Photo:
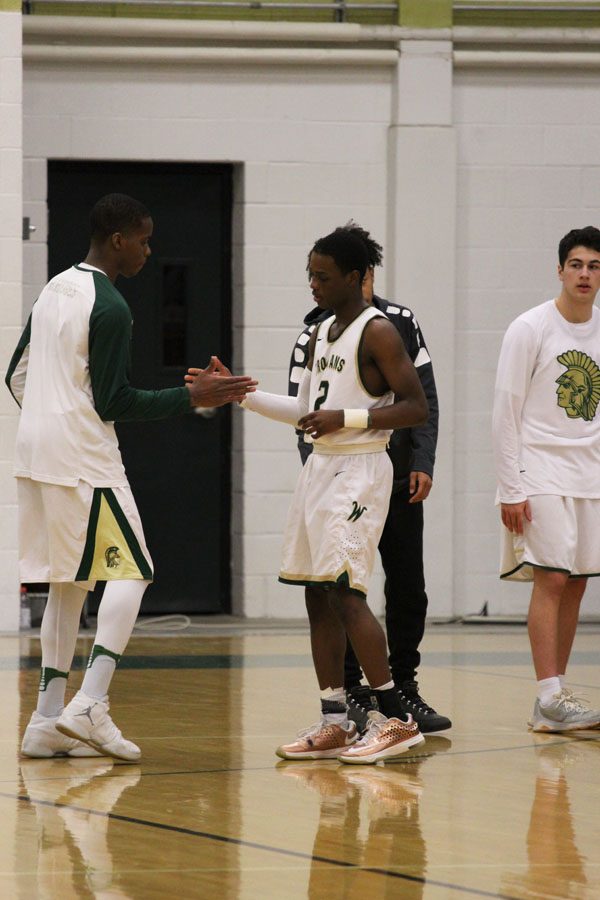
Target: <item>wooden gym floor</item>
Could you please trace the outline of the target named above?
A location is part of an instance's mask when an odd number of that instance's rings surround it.
[[[435,900],[470,898],[600,898],[600,730],[560,735],[533,735],[525,727],[534,696],[527,637],[522,626],[429,626],[424,643],[421,685],[425,697],[453,720],[453,729],[435,736],[397,763],[370,767],[344,766],[333,761],[296,763],[276,761],[275,746],[318,718],[318,701],[305,628],[226,629],[214,625],[173,636],[134,636],[112,686],[112,714],[124,733],[143,747],[140,765],[117,764],[105,759],[20,760],[17,748],[36,695],[40,648],[36,637],[0,637],[0,898],[25,900],[211,898],[227,900],[322,900],[397,898]],[[569,678],[571,686],[600,706],[599,627],[583,625],[577,638]],[[91,636],[78,643],[80,665],[91,647]],[[80,670],[72,675],[73,688],[81,681]]]

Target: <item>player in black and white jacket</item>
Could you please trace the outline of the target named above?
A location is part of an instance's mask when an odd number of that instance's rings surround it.
[[[423,733],[451,728],[451,721],[428,705],[419,694],[416,676],[420,661],[419,647],[424,631],[428,600],[425,588],[423,561],[423,502],[431,491],[438,431],[438,402],[432,363],[416,318],[410,309],[378,297],[374,292],[374,268],[382,263],[382,247],[363,229],[352,221],[343,227],[362,239],[369,253],[369,268],[363,284],[363,297],[391,320],[398,330],[417,371],[429,405],[429,419],[424,426],[393,431],[388,451],[394,468],[394,484],[389,511],[379,548],[385,574],[386,622],[390,668],[405,711],[413,715]],[[304,319],[305,327],[297,339],[290,361],[288,394],[295,396],[307,361],[310,336],[316,325],[330,314],[317,308],[310,311]],[[362,671],[348,641],[345,665],[345,686],[351,702],[364,703],[369,690],[361,685]],[[312,450],[312,444],[305,443],[303,432],[298,431],[298,445],[303,465]]]

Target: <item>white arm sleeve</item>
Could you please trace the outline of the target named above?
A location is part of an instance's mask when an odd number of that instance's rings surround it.
[[[506,332],[500,354],[497,373],[492,421],[492,435],[495,465],[498,484],[498,500],[504,503],[519,503],[528,499],[520,475],[521,433],[521,422],[522,412],[534,368],[537,351],[536,337],[530,325],[516,319]]]
[[[266,417],[289,424],[295,427],[300,419],[308,412],[311,372],[306,368],[301,379],[297,397],[292,397],[264,392],[258,390],[247,395],[240,405],[244,408],[261,414]]]

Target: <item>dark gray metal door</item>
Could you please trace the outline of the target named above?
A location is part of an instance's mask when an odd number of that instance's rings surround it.
[[[104,194],[116,191],[129,194],[147,205],[153,217],[152,256],[140,274],[130,280],[119,278],[117,285],[133,311],[132,382],[137,388],[156,389],[181,385],[188,365],[205,366],[213,353],[229,364],[231,357],[231,287],[230,280],[232,181],[231,165],[59,161],[49,161],[49,277],[85,258],[89,240],[88,215],[94,203]],[[126,423],[117,426],[123,456],[155,566],[155,583],[146,591],[142,613],[186,612],[190,613],[227,612],[230,608],[230,410],[226,406],[210,418],[195,414],[160,422]],[[96,609],[98,597],[91,599],[91,613]]]

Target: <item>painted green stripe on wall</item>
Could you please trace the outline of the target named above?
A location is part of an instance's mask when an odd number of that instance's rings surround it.
[[[323,8],[322,10],[317,7],[331,0],[311,0],[316,4],[316,9],[251,9],[247,8],[221,7],[217,0],[212,7],[170,6],[169,0],[165,0],[164,5],[140,6],[133,6],[126,3],[100,5],[69,2],[38,3],[31,0],[30,8],[33,15],[74,16],[177,19],[256,21],[324,22],[331,23],[335,20],[334,10]],[[351,6],[347,9],[345,21],[358,24],[396,24],[398,19],[397,9],[388,10],[369,9],[353,10]],[[361,4],[369,4],[371,0],[361,0]],[[372,0],[374,5],[382,0]]]
[[[399,24],[405,27],[418,28],[448,28],[452,26],[452,0],[400,0],[399,7]]]
[[[454,26],[475,26],[516,28],[531,27],[547,28],[551,27],[587,29],[593,27],[597,28],[600,24],[600,12],[596,10],[581,11],[532,9],[514,10],[461,10],[459,6],[454,12]]]
[[[21,12],[21,4],[20,0],[0,0],[0,12]]]

